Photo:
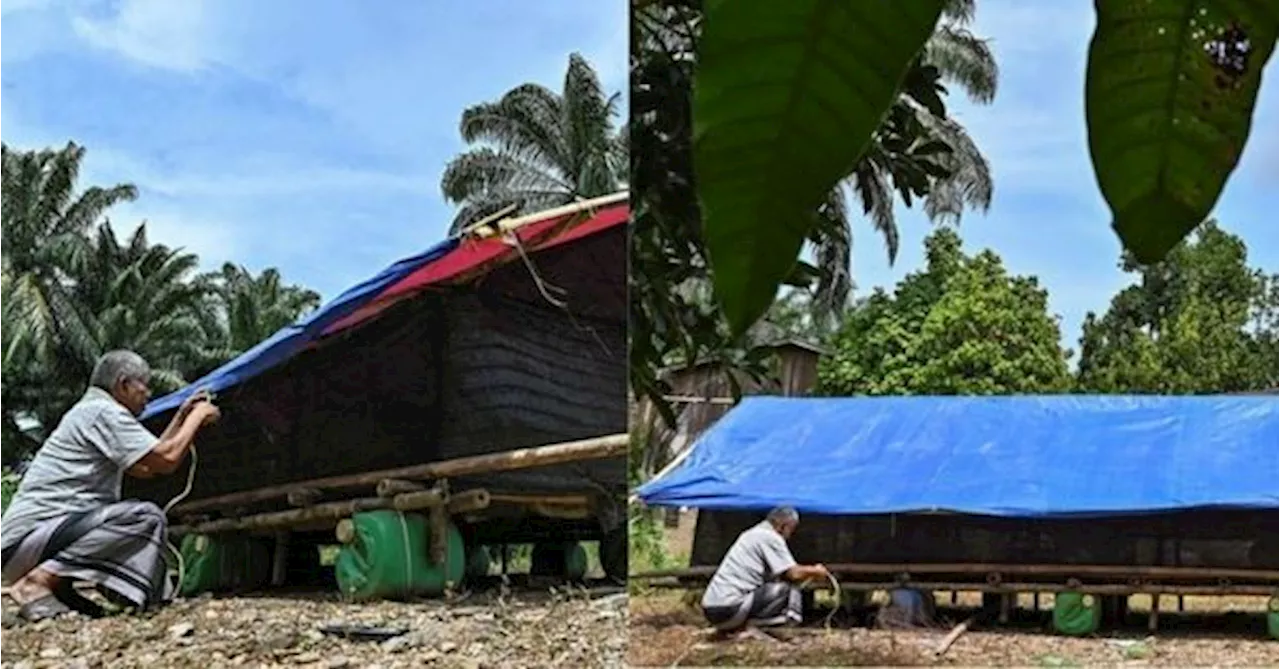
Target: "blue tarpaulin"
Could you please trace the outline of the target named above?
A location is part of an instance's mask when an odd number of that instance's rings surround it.
[[[319,339],[329,326],[345,318],[380,295],[384,290],[420,268],[443,256],[457,246],[457,240],[447,240],[419,254],[400,260],[373,277],[347,290],[321,308],[292,325],[285,327],[267,339],[180,390],[150,402],[142,416],[145,420],[176,408],[192,393],[199,389],[219,392],[244,382],[290,359]]]
[[[1280,399],[1275,396],[1059,396],[806,398],[748,397],[700,438],[684,463],[636,491],[646,504],[719,509],[764,509],[788,503],[803,512],[835,514],[950,512],[1015,517],[1122,514],[1201,508],[1275,509],[1280,506]]]

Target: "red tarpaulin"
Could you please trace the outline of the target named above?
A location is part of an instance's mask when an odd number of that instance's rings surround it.
[[[392,305],[430,286],[442,284],[468,277],[477,270],[497,264],[502,264],[519,258],[519,250],[508,238],[514,234],[526,252],[530,253],[555,247],[626,223],[629,218],[629,207],[626,199],[589,212],[575,212],[556,215],[553,210],[545,220],[535,220],[524,224],[506,235],[462,240],[454,250],[409,274],[387,288],[371,301],[324,331],[325,336],[347,329],[368,320]]]

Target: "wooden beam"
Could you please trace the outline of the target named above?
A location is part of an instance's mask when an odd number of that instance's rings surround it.
[[[331,490],[357,488],[374,488],[384,479],[422,480],[521,470],[574,462],[626,456],[630,444],[629,436],[624,433],[582,440],[475,456],[471,456],[399,468],[301,481],[220,495],[203,499],[185,502],[175,507],[171,513],[180,516],[206,510],[254,504],[285,497],[291,492],[301,489]]]

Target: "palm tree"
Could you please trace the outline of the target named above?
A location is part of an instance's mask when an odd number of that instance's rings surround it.
[[[584,58],[572,53],[561,93],[557,93],[537,84],[525,84],[510,90],[499,101],[479,104],[465,110],[459,127],[466,144],[479,145],[454,158],[446,168],[440,184],[446,200],[460,206],[450,229],[455,234],[477,220],[514,204],[518,213],[528,213],[618,191],[627,160],[625,135],[615,132],[612,121],[618,112],[619,94],[605,95],[596,73]]]
[[[895,212],[895,189],[909,206],[913,189],[908,186],[912,173],[929,172],[918,176],[928,181],[923,196],[923,210],[936,223],[958,223],[965,209],[987,210],[994,190],[989,164],[961,124],[929,107],[913,91],[904,90],[855,170],[834,189],[818,213],[819,225],[811,244],[820,277],[813,302],[817,319],[828,320],[845,307],[852,291],[851,261],[852,231],[848,203],[850,195],[858,200],[863,214],[884,241],[890,262],[895,261],[899,237]],[[997,93],[998,67],[986,41],[972,35],[967,29],[975,11],[974,0],[950,0],[942,18],[907,80],[923,80],[924,88],[932,89],[934,81],[946,82],[963,90],[972,102],[989,105]],[[910,151],[935,141],[941,141],[949,150],[922,157],[912,156]]]
[[[5,349],[9,349],[10,337],[24,337],[30,353],[45,364],[54,365],[64,353],[81,359],[94,349],[93,334],[70,296],[71,276],[87,251],[87,232],[112,205],[136,198],[137,188],[125,183],[107,188],[91,187],[77,194],[75,185],[85,150],[73,142],[58,150],[14,151],[0,144],[3,176],[0,185],[2,196],[0,234],[3,240],[3,272],[6,284],[4,306],[6,310]]]
[[[2,366],[0,373],[4,381],[0,385],[0,437],[3,441],[3,462],[6,467],[16,464],[22,457],[39,446],[39,439],[22,427],[37,419],[46,412],[40,409],[43,396],[38,390],[45,386],[41,378],[40,369],[32,348],[28,330],[21,326],[22,311],[13,298],[13,281],[7,272],[0,275],[0,331],[3,335]]]
[[[220,351],[213,347],[208,327],[214,316],[206,307],[212,287],[193,278],[199,261],[196,255],[161,244],[151,244],[147,238],[145,223],[138,226],[124,245],[120,244],[110,223],[106,222],[98,228],[93,246],[76,278],[76,302],[84,312],[83,320],[91,325],[96,349],[92,356],[79,361],[85,374],[99,354],[112,349],[128,348],[141,354],[152,366],[153,386],[157,392],[168,392],[184,385],[196,371],[221,361]]]
[[[320,305],[320,295],[308,289],[284,284],[277,268],[268,268],[256,277],[244,267],[231,263],[225,263],[219,272],[206,275],[201,279],[213,287],[213,298],[216,303],[214,312],[222,315],[215,331],[221,333],[221,345],[229,356],[238,354],[256,345]]]

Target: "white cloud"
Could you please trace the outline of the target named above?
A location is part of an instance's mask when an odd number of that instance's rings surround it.
[[[194,218],[189,208],[183,207],[180,213],[153,208],[140,202],[121,204],[111,210],[109,217],[117,237],[125,237],[133,232],[140,223],[145,223],[149,241],[183,249],[200,257],[202,270],[214,269],[229,259],[243,257],[245,250],[239,242],[235,233],[236,228],[222,221]]]
[[[149,66],[183,72],[199,71],[210,64],[208,49],[206,4],[201,0],[124,0],[115,16],[104,19],[92,19],[85,16],[75,16],[72,20],[73,29],[78,36],[97,48],[116,52],[122,56]]]

